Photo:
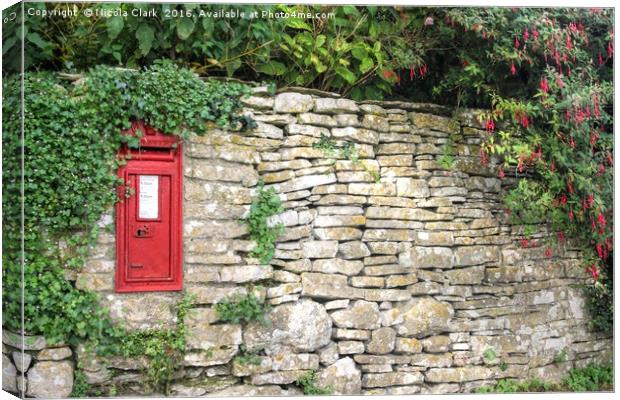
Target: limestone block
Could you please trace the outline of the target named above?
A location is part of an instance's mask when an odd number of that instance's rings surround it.
[[[333,274],[311,273],[302,273],[302,296],[312,297],[322,299],[359,299],[364,297],[364,290],[348,286],[347,278],[345,275]]]
[[[399,308],[403,319],[403,323],[396,326],[397,332],[400,336],[419,338],[434,334],[449,331],[450,321],[454,315],[454,311],[451,305],[445,302],[441,302],[429,297],[423,298],[414,298],[409,301]]]
[[[481,366],[465,366],[467,367],[449,368],[430,368],[425,374],[426,381],[432,383],[448,383],[457,382],[455,383],[463,382],[487,379],[492,379],[496,374],[493,369]]]
[[[338,248],[338,252],[343,258],[348,259],[357,259],[365,257],[371,254],[366,244],[360,241],[348,241],[350,242],[340,243]]]
[[[320,371],[317,375],[317,383],[319,387],[327,388],[328,387],[332,389],[334,395],[352,395],[361,393],[361,372],[354,361],[349,357],[345,357],[333,363],[327,368]]]
[[[310,111],[314,105],[314,101],[312,97],[308,95],[297,93],[282,93],[275,96],[274,107],[274,112],[279,113],[304,113]]]
[[[368,388],[383,387],[388,387],[402,385],[418,384],[424,382],[424,376],[419,372],[387,372],[389,373],[364,374],[362,381],[362,387]]]
[[[334,258],[338,250],[338,242],[333,240],[330,241],[310,241],[302,243],[302,248],[304,258]]]
[[[397,195],[400,197],[410,197],[421,198],[428,197],[430,193],[428,186],[425,180],[421,179],[403,178],[397,178],[396,181]]]
[[[379,310],[376,303],[362,300],[357,300],[350,308],[336,311],[331,313],[331,317],[337,327],[342,328],[367,329],[377,329],[381,326]]]
[[[396,332],[392,329],[388,327],[384,327],[372,331],[371,341],[367,345],[367,352],[373,354],[384,354],[392,352],[394,349],[396,337]]]
[[[337,258],[332,259],[322,259],[313,261],[312,270],[314,272],[319,272],[331,274],[336,273],[352,276],[352,275],[356,275],[362,270],[364,266],[363,262],[359,261],[352,261],[344,260]]]
[[[319,113],[330,114],[353,113],[357,113],[360,111],[358,106],[353,100],[338,98],[340,99],[324,98],[316,98],[314,106],[314,112]]]
[[[452,268],[453,257],[452,250],[446,247],[427,247],[415,246],[410,249],[399,254],[399,264],[406,267],[421,268],[438,268],[447,269]]]
[[[357,341],[340,341],[336,344],[338,345],[338,350],[339,354],[347,355],[354,354],[360,354],[364,353],[364,343]]]
[[[69,361],[39,361],[28,371],[28,386],[26,396],[41,398],[60,398],[69,397],[73,387],[73,363]]]
[[[489,262],[499,262],[499,249],[495,246],[462,246],[464,247],[459,247],[454,250],[455,266],[462,266],[477,265]]]

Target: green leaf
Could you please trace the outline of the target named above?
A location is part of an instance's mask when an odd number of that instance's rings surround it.
[[[295,18],[287,18],[285,24],[286,26],[291,28],[298,29],[303,29],[311,32],[312,28],[305,22],[301,19]]]
[[[361,63],[359,68],[361,73],[365,73],[369,71],[374,67],[374,63],[371,58],[367,57],[368,58],[364,58]]]
[[[337,66],[335,69],[336,73],[341,77],[348,83],[350,84],[354,84],[356,80],[356,78],[355,74],[345,67]]]
[[[113,16],[106,19],[106,25],[109,39],[115,39],[119,35],[122,30],[124,26],[124,21],[122,17],[118,16]]]
[[[144,23],[138,27],[135,35],[139,43],[139,47],[140,51],[143,56],[149,53],[152,47],[153,42],[154,38],[154,28]]]
[[[271,76],[278,76],[284,74],[286,71],[286,67],[283,63],[276,61],[270,61],[269,63],[261,64],[256,68],[257,71]]]
[[[38,47],[43,50],[48,49],[51,45],[50,43],[41,38],[39,34],[35,32],[33,32],[28,34],[27,33],[26,37],[28,41],[34,44]]]
[[[190,18],[181,18],[177,20],[176,28],[177,26],[177,35],[182,41],[186,39],[191,35],[194,30],[195,24],[194,26],[194,21]]]

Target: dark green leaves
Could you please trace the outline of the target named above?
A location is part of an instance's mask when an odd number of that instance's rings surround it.
[[[144,23],[140,25],[136,31],[135,35],[138,40],[139,44],[139,48],[142,55],[148,54],[153,44],[154,36],[154,28],[151,26]]]

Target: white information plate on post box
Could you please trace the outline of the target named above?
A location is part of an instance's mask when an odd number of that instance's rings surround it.
[[[159,176],[155,175],[139,175],[139,219],[158,219],[158,209],[159,201],[158,196],[159,192],[158,188],[159,184]]]

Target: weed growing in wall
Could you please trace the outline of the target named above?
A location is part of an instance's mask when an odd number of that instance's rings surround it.
[[[352,142],[345,141],[342,146],[338,146],[335,141],[323,134],[321,134],[319,141],[313,144],[313,148],[321,150],[326,157],[333,158],[343,157],[349,160],[356,166],[360,166],[371,175],[373,179],[376,183],[380,182],[381,177],[379,171],[374,169],[370,169],[364,162],[359,160],[359,156]]]
[[[269,225],[268,219],[284,210],[280,199],[273,188],[265,189],[261,181],[258,188],[258,195],[251,205],[249,214],[244,220],[248,227],[250,236],[256,243],[256,247],[251,253],[252,256],[258,257],[262,264],[268,264],[274,256],[275,250],[275,243],[278,237],[283,234],[285,229],[282,223],[278,223],[272,226]]]
[[[265,315],[269,310],[269,306],[262,303],[259,300],[255,295],[251,293],[247,295],[240,295],[225,299],[215,305],[215,309],[218,314],[219,318],[222,322],[228,322],[236,324],[246,323],[254,321],[259,321],[262,323],[267,323]]]
[[[315,370],[310,370],[295,381],[295,384],[300,387],[305,395],[329,395],[333,393],[333,389],[331,387],[327,388],[322,388],[317,385],[317,378]]]

